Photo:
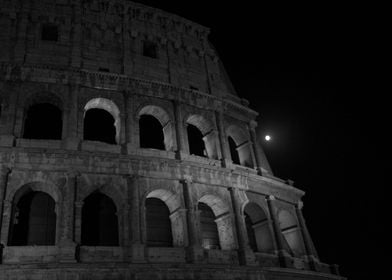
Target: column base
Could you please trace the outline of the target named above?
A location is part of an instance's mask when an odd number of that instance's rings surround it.
[[[144,244],[137,243],[129,246],[128,257],[130,262],[131,261],[133,263],[146,263],[145,256],[145,248]]]
[[[65,149],[70,150],[77,150],[79,149],[80,139],[76,138],[70,138],[72,137],[63,139],[62,143],[62,147]]]
[[[222,165],[224,168],[233,169],[235,168],[231,160],[227,159],[221,159]]]
[[[15,140],[15,136],[11,135],[0,135],[0,146],[10,147],[14,146]]]
[[[175,154],[175,158],[179,160],[184,160],[188,158],[189,156],[189,154],[188,154],[183,151],[176,151]]]
[[[291,256],[285,251],[287,250],[278,250],[277,253],[279,261],[281,267],[288,268],[292,268]]]
[[[186,248],[186,258],[187,262],[194,263],[204,263],[205,259],[204,258],[204,250],[202,247],[198,246],[190,246]]]
[[[59,251],[58,258],[58,262],[61,263],[75,263],[77,262],[76,257],[76,246],[77,244],[72,241],[63,241],[62,243],[61,241],[58,247]]]
[[[258,261],[257,263],[256,258],[254,252],[250,249],[246,249],[244,250],[238,250],[238,253],[239,261],[241,265],[252,266],[256,266],[258,265]]]

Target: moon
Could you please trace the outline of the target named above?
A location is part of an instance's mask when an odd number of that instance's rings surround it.
[[[270,141],[271,140],[271,136],[270,135],[266,135],[265,138],[266,141]]]

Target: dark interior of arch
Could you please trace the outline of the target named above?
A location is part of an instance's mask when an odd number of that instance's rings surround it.
[[[207,204],[201,202],[200,201],[198,205],[198,209],[200,212],[200,222],[202,242],[202,247],[206,249],[220,249],[219,236],[216,222],[215,221],[216,218],[212,210]]]
[[[167,206],[162,200],[155,198],[147,198],[145,203],[146,209],[146,217],[147,239],[147,246],[152,247],[171,247],[173,242],[172,239],[171,223],[169,215],[171,214]]]
[[[48,103],[39,103],[31,106],[27,109],[26,116],[24,123],[24,129],[23,138],[30,139],[49,139],[60,140],[62,137],[62,111],[56,106],[52,104]]]
[[[236,148],[237,146],[235,142],[231,136],[229,136],[228,139],[229,146],[230,150],[231,158],[234,164],[240,165],[240,160],[238,152]]]
[[[139,120],[140,147],[143,148],[150,148],[162,150],[165,150],[164,139],[163,129],[161,123],[154,117],[150,115],[142,115]]]
[[[245,214],[245,220],[247,232],[249,243],[250,248],[254,251],[258,251],[256,239],[255,232],[253,228],[253,224],[250,217],[246,211]]]
[[[31,191],[21,197],[17,203],[13,208],[9,239],[9,245],[14,246],[37,245],[55,245],[56,221],[55,202],[48,194],[41,192]]]
[[[190,154],[196,155],[199,156],[206,157],[206,153],[205,144],[203,140],[203,136],[201,132],[196,126],[189,124],[187,126],[187,130],[189,146],[189,150]]]
[[[103,194],[97,192],[88,196],[84,201],[82,212],[82,228],[81,241],[82,245],[93,246],[119,246],[118,229],[118,219],[116,213],[116,207],[114,203],[110,198]]]
[[[104,142],[110,144],[116,144],[116,129],[114,125],[115,120],[111,114],[107,110],[97,108],[93,108],[86,111],[84,119],[84,140],[88,140],[99,141]]]

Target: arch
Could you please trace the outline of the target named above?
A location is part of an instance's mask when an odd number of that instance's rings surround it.
[[[55,94],[48,92],[38,92],[30,95],[24,102],[22,137],[28,139],[43,139],[60,140],[62,139],[63,121],[63,101]]]
[[[145,200],[146,216],[146,242],[147,246],[152,247],[171,247],[173,244],[172,232],[171,228],[170,213],[169,209],[165,203],[161,200],[157,198],[150,197]]]
[[[218,159],[217,140],[217,136],[216,131],[214,127],[211,122],[204,117],[196,114],[192,114],[186,118],[185,122],[187,125],[188,141],[190,153],[195,152],[193,153],[199,156],[204,156],[213,159]]]
[[[211,194],[207,194],[199,199],[198,203],[198,207],[201,206],[203,211],[205,210],[207,205],[210,208],[214,216],[214,221],[216,225],[219,237],[219,248],[223,250],[229,250],[234,249],[236,245],[234,236],[233,227],[233,223],[232,218],[230,213],[230,209],[224,201],[215,195]],[[209,227],[210,235],[212,227],[211,224],[207,225],[207,220],[209,224],[212,218],[211,212],[205,212],[205,217],[200,211],[200,219],[202,218],[207,219],[206,224],[206,231]],[[212,245],[212,247],[216,248],[216,244],[210,244],[211,240],[206,240],[204,244],[206,249],[213,249],[208,244]],[[202,222],[202,220],[199,221]]]
[[[117,209],[115,204],[111,198],[102,193],[97,191],[98,192],[94,192],[84,199],[82,211],[82,219],[81,242],[82,245],[93,246],[119,246],[119,235],[118,224]]]
[[[163,133],[163,139],[164,149],[169,151],[174,149],[174,136],[173,125],[170,118],[169,114],[162,108],[158,106],[154,105],[147,105],[143,107],[138,111],[139,123],[139,132],[141,136],[144,131],[149,132],[152,127],[144,126],[140,126],[140,119],[144,116],[150,116],[156,119],[160,123],[161,127],[158,129],[159,125],[154,125],[156,133],[149,133],[153,138],[155,134],[156,136],[162,138],[161,133]],[[141,146],[143,143],[142,139],[140,139]]]
[[[161,150],[165,150],[164,138],[163,129],[160,123],[154,116],[148,115],[141,115],[139,119],[139,140],[141,148],[149,148]]]
[[[247,167],[254,168],[254,164],[252,154],[251,143],[249,140],[249,136],[244,129],[236,125],[231,125],[227,128],[226,133],[230,147],[230,152],[233,163],[239,162],[239,164]],[[238,160],[237,158],[238,155]]]
[[[250,246],[253,251],[260,252],[264,252],[266,253],[274,251],[273,242],[269,221],[266,213],[262,207],[253,202],[250,202],[245,205],[243,212]]]
[[[154,217],[149,216],[147,204],[147,201],[154,198],[162,202],[159,206],[156,206],[158,203],[155,199],[150,201],[155,201],[155,207],[153,211],[152,215],[156,215],[157,211],[155,210],[159,207],[162,213],[160,213],[162,219],[165,219],[165,223],[160,224],[160,231],[164,230],[166,238],[159,240],[154,240],[154,238],[151,239],[150,246],[154,246],[154,241],[157,246],[173,246],[178,247],[185,246],[185,241],[186,223],[181,213],[181,202],[181,198],[178,194],[174,194],[173,192],[163,189],[155,189],[147,194],[145,202],[146,207],[145,210],[145,219],[147,226],[147,231],[150,217],[154,219]],[[170,220],[170,225],[171,239],[168,238],[169,230],[167,220],[168,217]],[[148,231],[146,236],[147,242],[149,237]],[[164,210],[166,206],[167,210]],[[150,231],[152,228],[150,226]]]
[[[28,139],[39,139],[62,140],[62,130],[63,126],[62,115],[62,111],[57,107],[49,103],[39,103],[30,106],[26,111],[23,128],[23,138]]]
[[[54,203],[59,203],[62,199],[61,194],[57,187],[53,184],[47,181],[44,182],[40,181],[34,181],[21,185],[20,187],[10,190],[7,194],[7,200],[18,201],[25,194],[32,191],[38,192],[42,192],[46,193],[51,196],[51,198],[56,202]]]
[[[24,190],[14,197],[12,208],[10,230],[8,238],[8,244],[11,246],[41,245],[55,245],[56,237],[56,204],[53,198],[47,193],[40,191],[35,191],[30,188]]]
[[[219,234],[217,225],[215,221],[216,217],[214,213],[210,207],[206,204],[202,202],[198,202],[198,206],[200,221],[200,227],[202,243],[202,247],[206,249],[221,249]]]
[[[100,112],[97,110],[103,110],[107,112],[112,116],[114,120],[113,124],[115,128],[114,144],[119,144],[120,140],[120,132],[121,124],[120,111],[117,105],[112,101],[108,99],[104,98],[94,98],[87,102],[84,108],[84,118],[86,118],[87,112],[92,109],[96,109],[97,111],[95,112]],[[100,124],[99,124],[95,127],[97,129]],[[86,127],[84,127],[84,131],[86,131]],[[92,129],[94,129],[95,128],[93,126]],[[110,142],[114,142],[112,141],[110,140]]]
[[[283,235],[283,239],[285,248],[288,252],[294,256],[302,256],[304,253],[303,242],[299,227],[298,222],[295,215],[286,210],[281,210],[278,214],[278,218],[282,235]]]

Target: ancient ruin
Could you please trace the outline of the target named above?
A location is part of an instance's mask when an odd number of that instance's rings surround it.
[[[232,279],[342,279],[336,266],[320,262],[301,211],[304,192],[273,175],[255,133],[257,112],[249,108],[248,102],[237,95],[215,50],[208,40],[209,29],[173,14],[125,0],[1,0],[0,29],[0,279]]]

